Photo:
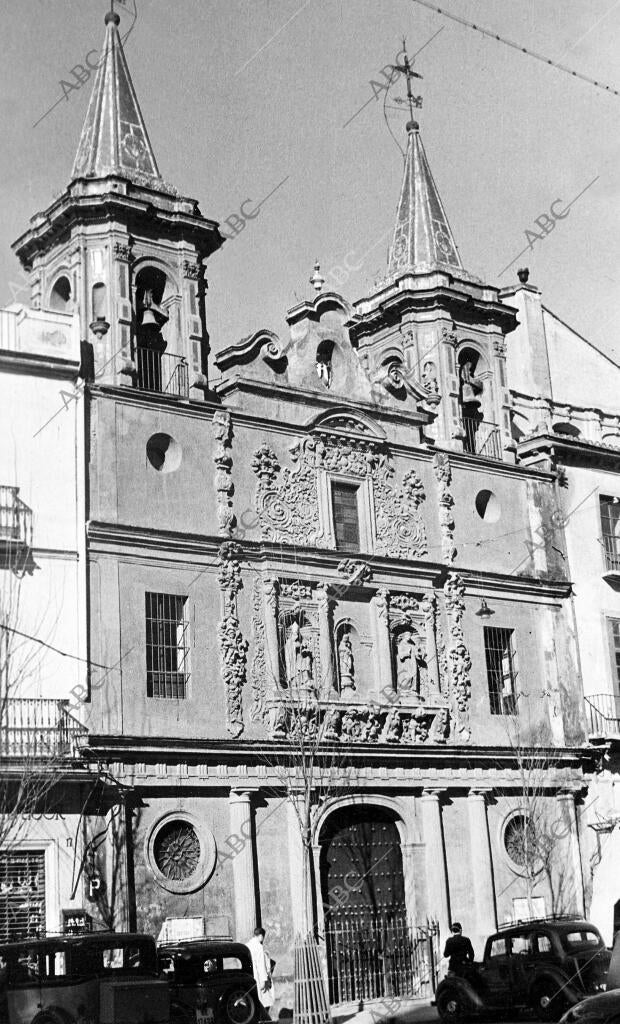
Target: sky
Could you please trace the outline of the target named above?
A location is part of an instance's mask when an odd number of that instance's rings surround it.
[[[542,290],[545,305],[608,354],[620,360],[620,98],[450,20],[412,0],[134,0],[117,0],[128,63],[162,177],[198,202],[204,215],[219,221],[230,238],[208,262],[208,317],[212,348],[216,351],[263,327],[284,334],[286,310],[313,294],[308,280],[317,258],[329,286],[351,301],[364,296],[384,272],[402,176],[402,156],[384,121],[381,69],[395,62],[404,35],[410,53],[421,49],[415,62],[423,104],[417,114],[426,151],[465,267],[491,285],[514,284],[518,267],[530,267],[530,282]],[[12,302],[21,281],[10,244],[68,183],[93,78],[63,94],[61,80],[76,85],[72,70],[103,44],[106,0],[22,0],[3,6],[0,74],[2,217],[0,221],[0,304]],[[440,7],[620,91],[620,0],[437,0]],[[397,141],[404,145],[406,116],[397,109],[386,113]],[[406,93],[401,80],[391,87],[389,104]],[[265,199],[254,218],[241,220],[241,207],[250,214]]]

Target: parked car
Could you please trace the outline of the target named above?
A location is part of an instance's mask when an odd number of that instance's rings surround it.
[[[449,973],[438,985],[435,1001],[441,1020],[447,1024],[509,1012],[532,1010],[542,1021],[559,1021],[566,1010],[588,994],[603,991],[610,957],[600,933],[592,924],[580,919],[543,919],[504,927],[487,939],[482,963],[468,965],[461,975]]]
[[[159,946],[159,964],[164,977],[168,978],[171,990],[171,1024],[255,1024],[263,1015],[253,975],[251,953],[246,945],[226,940],[201,939]]]
[[[154,939],[146,935],[101,932],[37,940],[28,940],[0,945],[0,1024],[142,1024],[146,1019],[151,1024],[169,1024],[169,988],[166,980],[158,977],[157,949]]]
[[[607,991],[601,994],[589,996],[577,1003],[567,1011],[562,1019],[562,1024],[620,1024],[620,931],[615,937],[611,960],[607,976]]]

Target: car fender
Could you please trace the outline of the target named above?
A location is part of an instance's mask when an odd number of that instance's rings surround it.
[[[576,1003],[584,998],[584,993],[569,981],[565,973],[560,970],[550,966],[535,975],[535,977],[531,980],[528,992],[530,1000],[534,989],[542,981],[551,980],[561,988],[566,998],[572,1003]]]
[[[483,1012],[485,1008],[484,1004],[479,994],[467,980],[457,975],[450,974],[443,979],[439,984],[435,996],[435,1003],[443,991],[449,988],[458,991],[461,997],[468,1002],[472,1010]]]

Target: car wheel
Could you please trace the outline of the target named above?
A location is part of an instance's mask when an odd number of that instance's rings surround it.
[[[560,1020],[566,1010],[567,1002],[560,986],[552,978],[537,983],[533,990],[531,1006],[540,1020],[547,1022],[555,1022]]]
[[[252,992],[240,986],[228,990],[222,997],[221,1001],[222,1017],[225,1024],[255,1024],[259,1019],[259,1008],[257,1000]]]
[[[438,1013],[442,1021],[446,1024],[462,1024],[467,1018],[467,1008],[462,996],[456,989],[451,988],[445,990],[437,996],[436,1004]]]
[[[62,1009],[51,1008],[43,1011],[36,1015],[31,1024],[74,1024],[72,1017]]]

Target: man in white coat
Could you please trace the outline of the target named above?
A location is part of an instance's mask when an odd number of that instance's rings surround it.
[[[254,930],[253,938],[246,943],[252,955],[253,972],[256,983],[259,999],[265,1011],[264,1018],[269,1019],[269,1009],[275,1001],[275,996],[272,978],[272,962],[264,947],[265,929],[258,927]]]

